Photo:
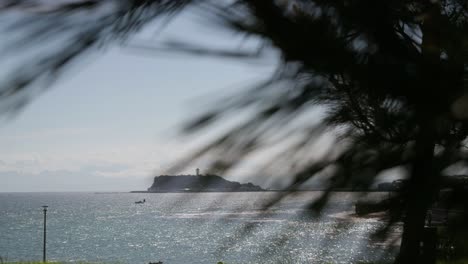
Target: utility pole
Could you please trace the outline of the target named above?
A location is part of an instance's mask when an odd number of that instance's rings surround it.
[[[43,210],[44,215],[43,226],[43,261],[45,264],[46,260],[46,222],[47,210],[48,206],[46,205],[43,206]]]

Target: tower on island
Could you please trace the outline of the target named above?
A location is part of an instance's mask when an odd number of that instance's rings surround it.
[[[200,176],[200,170],[198,167],[196,170],[196,176]]]

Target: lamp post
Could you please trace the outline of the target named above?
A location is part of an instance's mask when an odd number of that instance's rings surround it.
[[[43,206],[43,210],[44,215],[43,228],[43,261],[45,264],[46,260],[46,222],[47,210],[48,206],[46,205]]]

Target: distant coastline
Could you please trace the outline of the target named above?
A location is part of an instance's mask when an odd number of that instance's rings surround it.
[[[148,191],[142,190],[138,191],[130,191],[130,193],[206,193],[213,192],[211,193],[220,192],[324,192],[329,190],[323,189],[299,189],[295,190],[275,189],[263,189],[261,190],[244,191],[232,190],[192,190],[184,191],[186,190],[176,191]],[[384,191],[376,189],[361,190],[341,189],[333,189],[330,191],[335,193],[342,192],[360,192],[364,193],[377,192],[390,192],[388,191]]]
[[[301,187],[293,189],[264,189],[261,187],[250,183],[241,183],[234,181],[229,181],[218,175],[212,174],[200,174],[200,170],[198,168],[195,175],[163,175],[155,176],[153,183],[147,190],[142,190],[130,191],[130,193],[184,193],[207,192],[298,192],[321,191],[344,192],[382,192],[395,191],[395,190],[383,188],[380,184],[378,188],[370,188],[366,189],[346,186],[346,187],[328,189],[320,186],[315,186]]]
[[[193,189],[187,190],[158,190],[154,191],[144,190],[130,191],[130,193],[188,193],[211,192],[323,192],[327,191],[336,192],[362,192],[366,193],[375,192],[393,192],[388,190],[375,189],[364,189],[342,188],[334,188],[330,190],[323,188],[312,188],[290,189],[265,189],[258,187],[261,189],[245,189],[241,190],[237,189],[201,189],[191,190]],[[170,176],[173,177],[180,177],[178,176]]]

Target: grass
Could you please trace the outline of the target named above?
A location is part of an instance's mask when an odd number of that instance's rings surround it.
[[[8,261],[7,259],[0,256],[0,264],[123,264],[120,262],[109,262],[105,263],[101,262],[88,262],[84,261],[72,262],[50,261],[45,262],[39,261]]]
[[[2,264],[45,264],[41,261],[37,262],[33,261],[34,262],[0,262]],[[75,264],[105,264],[103,263],[99,263],[81,262],[72,262]],[[45,263],[46,264],[68,264],[65,262],[45,262]],[[111,264],[109,263],[108,263],[106,264]]]
[[[56,261],[48,262],[37,261],[27,262],[29,261],[23,262],[24,261],[16,262],[5,262],[0,259],[0,264],[119,264],[117,263],[110,263],[82,262],[54,262]],[[366,262],[364,263],[360,262],[356,264],[393,264],[391,263],[374,263]],[[231,263],[222,262],[219,262],[215,263],[212,264],[229,264]],[[444,263],[436,263],[439,264],[454,264],[456,263],[449,262],[451,263],[447,263],[443,262]],[[457,262],[456,264],[465,264],[465,263],[466,262]],[[322,264],[333,264],[335,263],[331,263],[327,262]],[[466,264],[467,264],[468,264],[468,262],[467,261]],[[210,264],[212,263],[208,263],[206,264]],[[285,263],[289,263],[289,260],[288,262]]]
[[[466,259],[462,260],[458,260],[448,261],[438,261],[437,264],[468,264],[468,260]]]
[[[440,260],[436,262],[438,263],[436,264],[468,264],[468,258],[466,259],[447,261]],[[0,264],[43,264],[45,263],[41,261],[23,262],[4,262],[0,260]],[[381,262],[375,263],[373,262],[360,262],[356,264],[391,264],[393,263]],[[73,262],[73,264],[112,264],[110,263],[102,263],[82,262]],[[46,262],[46,264],[68,264],[70,263],[64,262]],[[219,262],[215,264],[229,264],[224,262],[223,262]],[[329,264],[334,264],[332,263],[326,263]]]

